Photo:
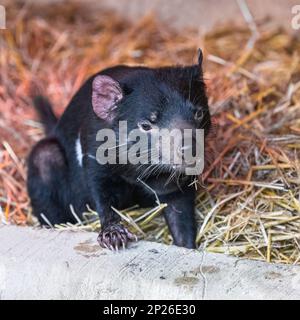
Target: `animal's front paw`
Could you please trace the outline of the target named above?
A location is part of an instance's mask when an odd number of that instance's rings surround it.
[[[122,247],[123,247],[124,250],[129,241],[133,241],[133,240],[137,241],[137,237],[129,231],[123,226],[119,224],[111,224],[106,227],[100,232],[98,237],[97,239],[100,246],[111,250],[117,250]]]

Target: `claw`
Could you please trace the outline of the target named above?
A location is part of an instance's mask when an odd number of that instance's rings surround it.
[[[121,247],[121,245],[124,250],[126,248],[128,241],[132,241],[133,240],[138,241],[138,240],[137,236],[133,234],[129,231],[123,226],[114,224],[115,225],[110,225],[103,229],[100,233],[97,240],[102,247],[118,252]]]

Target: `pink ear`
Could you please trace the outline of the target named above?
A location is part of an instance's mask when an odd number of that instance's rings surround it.
[[[120,87],[119,83],[110,77],[105,75],[99,75],[94,78],[92,86],[92,105],[94,111],[98,117],[109,122],[113,121],[114,115],[114,109],[116,108],[116,104],[121,100],[123,96],[121,87]]]

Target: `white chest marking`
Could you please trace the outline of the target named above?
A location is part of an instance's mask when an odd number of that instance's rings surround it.
[[[79,134],[77,139],[75,143],[75,147],[76,155],[79,165],[80,166],[82,167],[82,160],[83,156],[81,143],[80,140],[80,134]]]

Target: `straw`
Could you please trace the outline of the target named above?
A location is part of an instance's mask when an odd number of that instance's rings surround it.
[[[198,193],[195,208],[198,226],[197,246],[211,252],[227,253],[240,257],[279,263],[300,264],[299,240],[300,233],[300,42],[295,35],[290,34],[279,28],[271,28],[267,21],[257,22],[244,1],[238,1],[245,22],[242,26],[232,23],[218,27],[200,37],[198,30],[174,30],[150,15],[131,23],[111,12],[89,9],[87,5],[77,3],[53,4],[49,6],[13,3],[7,6],[7,30],[1,30],[0,45],[0,138],[0,217],[3,222],[24,225],[37,223],[32,216],[24,179],[26,175],[26,158],[31,146],[44,136],[41,127],[33,110],[29,95],[31,86],[36,85],[53,102],[57,115],[61,114],[72,96],[87,77],[105,67],[119,64],[161,66],[172,64],[190,64],[194,62],[195,53],[200,45],[204,50],[204,67],[210,106],[214,124],[212,132],[207,138],[205,172],[191,187],[197,187]],[[141,208],[136,206],[127,210],[112,209],[119,214],[126,225],[141,238],[170,244],[172,240],[162,214],[165,205],[158,200],[157,206],[153,208]],[[88,208],[82,217],[71,207],[77,223],[53,226],[59,229],[94,231],[101,228],[97,213]],[[46,212],[43,217],[48,221]]]

